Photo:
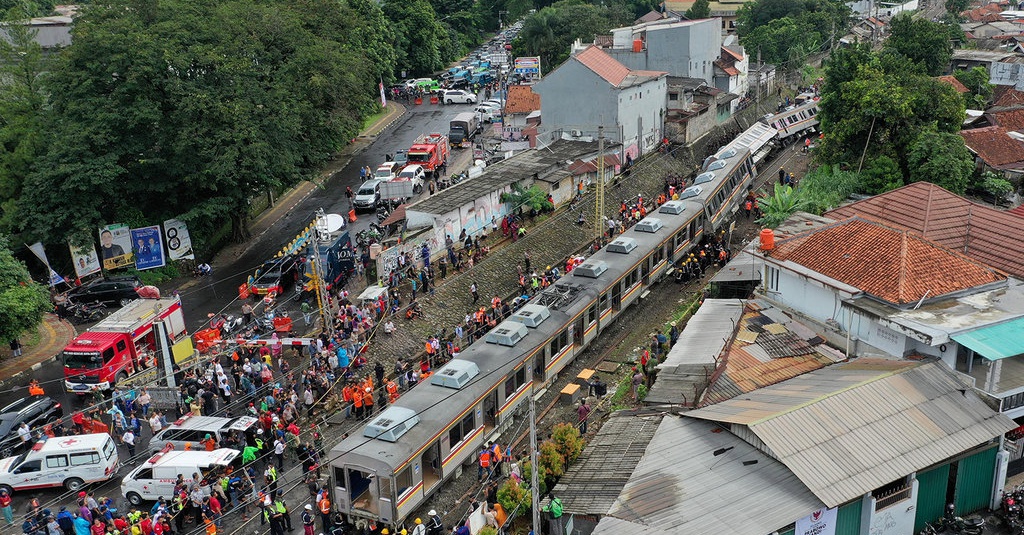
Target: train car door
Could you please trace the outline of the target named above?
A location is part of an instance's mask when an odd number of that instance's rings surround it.
[[[437,439],[421,453],[420,463],[422,471],[423,485],[423,491],[425,495],[431,491],[441,481],[440,474],[440,465],[441,461],[440,450],[440,439]]]
[[[615,283],[612,289],[612,309],[616,312],[620,310],[621,306],[622,288],[625,279]]]
[[[333,480],[334,478],[334,500],[338,505],[340,511],[347,512],[351,510],[351,495],[347,492],[348,484],[346,478],[345,468],[339,467],[334,467]]]
[[[573,335],[573,342],[577,348],[582,348],[584,345],[584,336],[585,328],[584,324],[585,314],[581,314],[574,322]]]
[[[379,483],[378,508],[379,512],[378,515],[382,523],[390,523],[395,517],[395,512],[393,506],[394,501],[393,496],[393,479],[389,476],[377,477]]]
[[[346,469],[349,486],[349,495],[352,509],[366,511],[375,515],[379,514],[379,490],[378,482],[381,478],[377,477],[377,474],[371,471],[362,471],[351,467]]]
[[[496,424],[496,413],[498,406],[498,389],[496,388],[485,397],[483,402],[484,414],[484,422],[485,434],[486,434],[493,430]]]

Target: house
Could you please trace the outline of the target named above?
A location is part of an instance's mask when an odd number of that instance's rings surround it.
[[[990,170],[1019,182],[1020,178],[1024,173],[1024,134],[1012,133],[1002,126],[990,126],[966,130],[962,130],[959,134],[963,137],[966,146],[975,157],[976,167],[982,170]],[[990,114],[997,125],[1011,113],[1015,119],[1020,119],[1024,113],[1024,109],[1012,112],[1007,112],[1002,115]],[[1017,123],[1015,127],[1024,128],[1024,125]]]
[[[534,92],[531,85],[512,85],[508,87],[505,106],[503,112],[503,139],[511,136],[515,138],[522,137],[526,128],[540,123],[540,117],[534,114],[541,111],[541,96]],[[531,139],[536,138],[532,134]]]
[[[607,505],[609,489],[622,488],[604,514],[582,515],[581,533],[597,535],[639,534],[740,535],[827,533],[877,533],[912,535],[944,514],[947,496],[954,496],[954,514],[963,515],[998,504],[1007,454],[999,445],[1002,435],[1017,425],[991,408],[958,377],[940,363],[862,359],[810,371],[695,410],[663,416],[649,441],[649,427],[657,421],[652,413],[612,416],[620,436],[602,439],[609,447],[605,460],[625,469],[636,463],[624,484],[619,474],[591,475],[585,472],[601,472],[597,447],[582,454],[587,463],[566,473],[567,488],[555,491],[574,511],[598,511]],[[644,440],[648,444],[639,462],[631,459]],[[588,504],[586,492],[597,495]]]
[[[703,79],[691,78],[668,77],[665,129],[665,136],[670,138],[673,142],[688,145],[699,139],[732,116],[731,103],[737,99],[737,95],[725,92],[706,83]]]
[[[573,53],[569,59],[532,87],[541,97],[543,122],[549,139],[589,136],[596,138],[602,126],[605,138],[622,145],[620,158],[627,162],[641,155],[656,149],[664,134],[666,91],[666,71],[635,70],[628,68],[594,44]]]
[[[846,1],[846,5],[850,7],[854,16],[868,16],[870,15],[878,17],[891,18],[902,12],[907,11],[911,12],[915,11],[919,8],[919,4],[918,0],[912,0],[904,2],[897,0],[886,2],[879,2],[871,0]]]
[[[991,20],[1003,20],[999,13],[1003,10],[998,3],[993,2],[961,13],[964,20],[971,22],[983,22]]]
[[[722,91],[742,97],[731,103],[731,112],[735,113],[748,92],[748,71],[747,58],[741,46],[722,46],[720,58],[713,62],[715,69],[715,86]]]
[[[990,83],[996,85],[1008,85],[1015,86],[1019,89],[1024,89],[1024,56],[1015,52],[961,49],[954,49],[949,72],[953,72],[957,70],[968,70],[978,66],[983,67],[990,73]]]
[[[664,71],[670,76],[702,79],[710,85],[715,85],[714,62],[720,58],[722,40],[719,22],[713,19],[687,20],[660,19],[656,21],[611,30],[612,46],[602,50],[630,69]]]
[[[619,148],[618,144],[606,144],[603,159],[599,162],[598,153],[593,153],[576,158],[565,168],[565,172],[551,173],[539,176],[535,182],[539,188],[550,196],[556,207],[567,203],[577,194],[579,182],[583,182],[585,189],[595,183],[598,176],[598,165],[604,166],[601,174],[606,184],[621,172],[621,166],[617,153]]]
[[[56,16],[32,18],[27,21],[0,22],[0,37],[10,42],[10,38],[4,26],[15,24],[28,25],[35,34],[33,40],[41,47],[44,52],[52,52],[70,45],[72,40],[71,31],[73,20],[70,15],[60,15]]]
[[[1020,34],[1024,30],[1024,26],[999,18],[998,20],[992,21],[970,22],[962,23],[960,26],[965,33],[969,33],[976,39],[984,39],[1002,35],[1007,35]]]
[[[949,84],[953,86],[956,91],[961,94],[970,93],[970,90],[965,86],[957,79],[952,75],[946,75],[937,77],[938,80]]]
[[[748,77],[750,80],[750,93],[756,93],[763,96],[775,94],[776,90],[776,66],[772,64],[753,62],[748,67]]]
[[[742,0],[710,0],[709,5],[711,18],[720,20],[720,32],[727,33],[735,33],[736,29],[737,11],[746,3]],[[678,13],[684,13],[692,7],[696,0],[667,0],[664,4],[668,10],[672,10]]]

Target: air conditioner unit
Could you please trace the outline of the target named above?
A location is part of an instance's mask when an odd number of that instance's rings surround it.
[[[572,130],[571,129],[570,134],[572,137],[581,137],[583,134],[583,132],[579,130]]]

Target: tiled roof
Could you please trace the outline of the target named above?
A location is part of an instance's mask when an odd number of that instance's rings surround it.
[[[945,76],[940,76],[936,79],[951,84],[958,93],[968,93],[971,91],[952,75]]]
[[[1007,211],[1008,214],[1012,214],[1012,215],[1024,218],[1024,205],[1021,205],[1017,207]]]
[[[573,56],[582,64],[609,83],[614,86],[618,87],[629,74],[629,69],[599,48],[594,46],[590,46]]]
[[[985,113],[993,124],[1001,127],[1008,131],[1019,131],[1024,130],[1024,108],[1019,109],[1009,109],[998,111],[992,110]]]
[[[962,131],[959,133],[964,139],[966,146],[988,165],[995,168],[1011,168],[1015,169],[1024,168],[1024,143],[1009,136],[1008,129],[1001,126],[992,126]],[[1024,109],[1016,113],[1024,114]]]
[[[1011,86],[996,85],[993,89],[993,107],[1004,107],[1024,104],[1024,92],[1018,90]]]
[[[505,112],[510,114],[529,113],[541,109],[541,99],[540,95],[534,92],[531,86],[525,85],[514,85],[509,87],[507,97],[505,108]]]
[[[822,228],[780,240],[766,261],[790,261],[840,282],[857,288],[869,295],[890,303],[901,305],[1006,280],[1005,275],[970,258],[931,242],[917,234],[858,217],[853,217]]]
[[[931,241],[960,252],[978,261],[1024,279],[1024,228],[1017,217],[1004,211],[972,202],[931,183],[917,182],[892,191],[834,209],[823,215],[836,219],[844,219],[854,216],[865,216],[887,224],[909,229]]]
[[[666,71],[630,70],[598,47],[592,45],[572,56],[578,61],[600,77],[616,88],[629,87],[667,74]]]
[[[737,61],[741,61],[745,58],[740,52],[732,50],[728,47],[722,47],[722,51],[730,56]]]

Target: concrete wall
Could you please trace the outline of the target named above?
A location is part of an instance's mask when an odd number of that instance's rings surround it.
[[[691,24],[675,27],[646,31],[646,49],[638,53],[632,52],[630,39],[629,48],[605,49],[607,53],[631,69],[642,70],[666,71],[672,76],[703,78],[710,84],[713,80],[714,71],[713,61],[719,57],[721,44],[721,19],[716,18],[696,21]]]
[[[645,154],[655,149],[663,134],[663,120],[668,82],[663,78],[621,90],[618,96],[618,123],[621,128],[622,142],[625,148],[625,153],[636,159],[639,154]]]

